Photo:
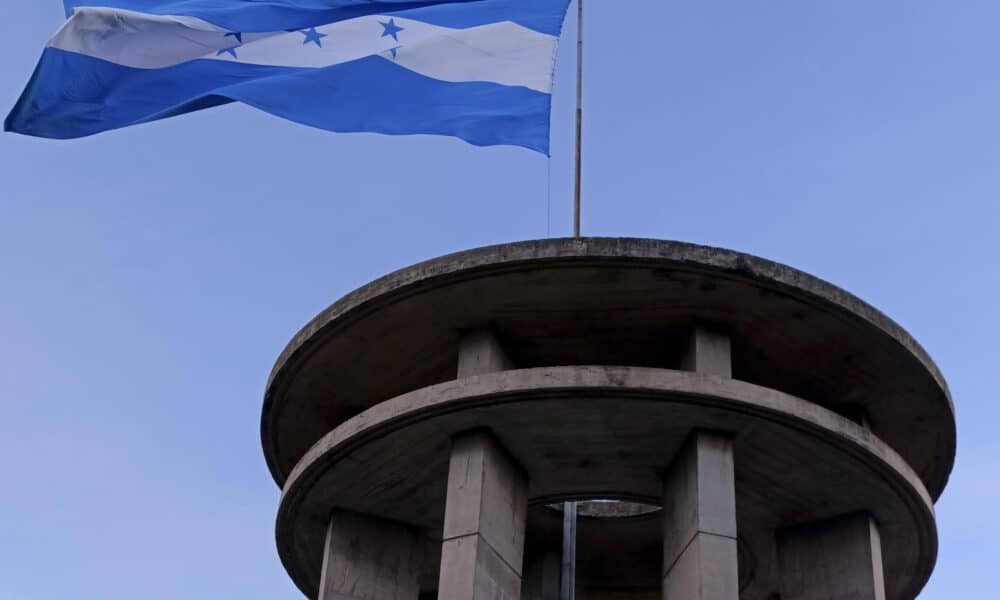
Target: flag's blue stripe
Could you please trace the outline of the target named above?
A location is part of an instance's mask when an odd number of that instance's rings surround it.
[[[403,16],[446,27],[463,28],[503,21],[511,21],[534,30],[551,35],[559,36],[569,0],[65,0],[67,15],[75,6],[94,6],[119,8],[159,15],[180,15],[196,17],[233,31],[246,32],[263,32],[307,28],[365,15],[388,14]]]
[[[456,136],[476,145],[516,145],[548,154],[550,95],[525,88],[478,82],[450,83],[423,76],[376,56],[320,69],[277,67],[212,60],[197,60],[164,69],[135,69],[75,53],[47,47],[29,85],[5,123],[5,129],[31,135],[63,139],[80,137],[111,129],[159,119],[237,100],[284,118],[331,131],[346,132],[368,131],[389,134],[431,134]]]

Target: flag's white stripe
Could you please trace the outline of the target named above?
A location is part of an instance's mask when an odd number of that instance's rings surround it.
[[[67,21],[49,42],[49,46],[98,58],[126,66],[140,68],[163,68],[197,58],[237,43],[233,37],[225,37],[227,31],[198,18],[179,16],[158,16],[126,10],[100,7],[94,8],[76,8]]]
[[[63,27],[49,42],[51,47],[84,54],[128,67],[147,69],[163,68],[197,59],[221,60],[272,66],[321,68],[375,55],[432,78],[451,82],[484,81],[551,92],[553,62],[557,38],[510,22],[494,23],[466,29],[452,29],[394,16],[394,25],[404,28],[397,34],[399,41],[382,34],[390,17],[367,16],[316,27],[317,32],[327,35],[321,39],[322,47],[307,41],[301,32],[242,33],[242,44],[225,30],[198,18],[178,16],[160,16],[111,8],[78,8]],[[227,53],[217,53],[235,46],[236,58]]]

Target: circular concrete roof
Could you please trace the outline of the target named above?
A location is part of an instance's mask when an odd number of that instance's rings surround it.
[[[935,498],[942,492],[953,463],[956,437],[953,408],[945,381],[923,348],[890,318],[844,290],[790,267],[733,251],[669,241],[610,238],[541,240],[493,246],[452,254],[397,271],[352,292],[321,313],[292,339],[273,369],[265,395],[261,426],[264,454],[275,480],[282,485],[293,467],[315,442],[347,419],[388,398],[456,378],[458,341],[463,331],[490,323],[519,368],[588,364],[677,368],[691,323],[705,321],[727,328],[732,338],[733,378],[789,393],[846,415],[865,414],[873,431],[911,465]]]
[[[624,367],[572,366],[507,371],[457,380],[418,390],[381,403],[343,423],[313,446],[292,471],[283,491],[276,531],[279,553],[289,574],[306,595],[315,598],[329,513],[336,507],[439,531],[443,520],[451,438],[460,432],[487,427],[530,477],[528,500],[537,506],[568,498],[619,498],[650,503],[660,503],[664,472],[693,430],[706,429],[731,435],[735,460],[737,517],[741,542],[750,556],[773,556],[775,529],[868,510],[878,523],[882,541],[887,599],[913,598],[923,586],[935,562],[937,543],[931,498],[915,473],[897,453],[861,426],[817,405],[773,390],[734,380],[675,370]],[[761,572],[750,582],[760,594],[776,589],[775,573]],[[662,534],[655,527],[650,533],[662,543]]]

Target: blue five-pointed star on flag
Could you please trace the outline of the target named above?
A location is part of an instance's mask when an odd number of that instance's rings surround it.
[[[390,18],[388,22],[380,21],[381,25],[383,26],[384,30],[381,37],[391,36],[395,41],[399,41],[397,34],[405,29],[396,25],[393,18]]]
[[[315,27],[314,27],[298,32],[305,36],[303,43],[304,46],[311,42],[315,43],[318,47],[322,47],[322,39],[329,36],[327,34],[319,33]]]

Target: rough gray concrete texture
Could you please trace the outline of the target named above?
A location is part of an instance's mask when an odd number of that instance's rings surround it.
[[[490,326],[518,368],[592,364],[680,368],[692,322],[716,324],[731,335],[732,377],[789,393],[871,425],[872,430],[911,464],[935,499],[943,489],[952,466],[955,446],[954,414],[946,384],[926,352],[905,331],[879,311],[841,289],[792,268],[729,250],[655,240],[604,238],[542,240],[482,248],[439,258],[398,271],[350,293],[319,315],[293,338],[274,366],[265,396],[261,427],[265,456],[275,479],[282,485],[294,466],[313,444],[347,419],[389,398],[455,378],[460,338],[472,329]]]
[[[452,435],[487,426],[531,479],[527,496],[537,506],[557,499],[615,497],[658,504],[663,494],[662,476],[693,430],[723,431],[731,436],[735,461],[735,493],[743,564],[760,566],[745,577],[743,600],[764,600],[779,587],[774,534],[777,529],[870,509],[882,528],[887,591],[892,599],[912,598],[928,578],[937,554],[932,499],[914,470],[894,450],[865,428],[819,405],[771,389],[728,378],[674,370],[628,367],[556,367],[507,371],[456,380],[408,393],[381,403],[348,420],[322,438],[294,469],[284,488],[277,526],[279,553],[294,581],[313,598],[319,577],[323,526],[331,505],[381,516],[442,532]],[[646,526],[645,540],[662,546],[662,528]],[[647,555],[654,579],[662,566],[662,557]],[[591,549],[580,546],[580,561],[587,561]],[[581,544],[588,533],[581,527]]]
[[[739,600],[739,592],[736,540],[732,538],[703,534],[694,537],[664,576],[662,592],[664,600]]]
[[[956,437],[952,402],[944,380],[924,350],[892,320],[847,292],[789,267],[727,250],[656,240],[585,238],[534,241],[482,248],[438,258],[388,275],[343,297],[299,332],[278,359],[267,385],[261,421],[263,452],[282,493],[276,528],[279,556],[294,581],[308,597],[324,600],[549,600],[558,592],[563,514],[550,506],[568,500],[614,499],[663,507],[655,511],[593,509],[578,520],[576,600],[910,600],[924,587],[938,551],[933,506],[953,467]]]
[[[467,536],[442,542],[441,578],[437,595],[438,599],[461,600],[520,600],[521,578],[497,553],[481,536]]]
[[[483,430],[476,430],[453,437],[449,467],[442,538],[446,541],[474,535],[483,539],[519,578],[522,571],[527,505],[527,480],[523,471],[509,457],[492,435]]]
[[[886,596],[883,575],[882,546],[878,527],[870,515],[862,512],[827,521],[802,525],[778,532],[778,554],[783,575],[781,600],[885,600]]]
[[[465,333],[459,341],[457,378],[463,378],[471,376],[513,369],[515,365],[503,348],[494,331],[489,328],[482,328]]]
[[[726,436],[697,430],[668,467],[664,483],[663,518],[664,527],[663,576],[663,600],[739,600],[739,579],[737,545],[737,522],[733,442]],[[713,361],[708,364],[725,364],[726,361]]]
[[[696,324],[690,337],[689,344],[686,354],[681,361],[680,367],[685,370],[723,377],[732,377],[732,367],[731,342],[729,334],[723,331],[714,330]]]
[[[669,573],[695,538],[704,535],[727,538],[733,541],[733,564],[736,565],[735,546],[737,535],[737,522],[735,502],[735,474],[732,441],[725,436],[700,431],[694,433],[668,468],[664,482],[663,519],[664,525],[664,546],[663,559],[665,575]]]
[[[407,526],[372,517],[344,511],[335,511],[330,518],[324,552],[319,600],[418,600],[420,589],[419,577],[420,569],[418,536],[413,529]]]
[[[627,518],[640,516],[661,510],[660,506],[648,504],[616,500],[612,502],[604,501],[577,501],[577,511],[578,517],[583,518],[591,517],[596,518]]]

